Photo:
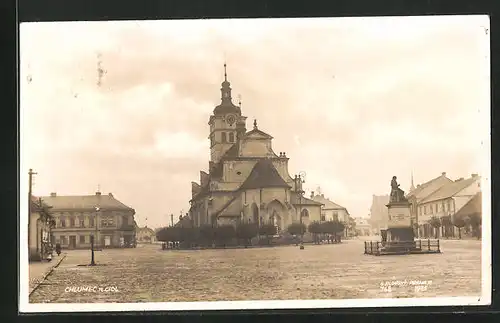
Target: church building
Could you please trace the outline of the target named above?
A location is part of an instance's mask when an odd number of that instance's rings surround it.
[[[306,226],[313,221],[320,221],[321,203],[304,197],[302,186],[304,179],[299,176],[290,176],[288,169],[288,158],[283,151],[277,155],[272,148],[272,136],[258,128],[257,120],[253,120],[253,128],[247,132],[246,117],[242,115],[241,104],[235,105],[232,100],[230,83],[227,79],[226,66],[224,63],[224,81],[221,88],[221,103],[214,109],[209,121],[210,158],[208,172],[200,171],[200,183],[192,182],[192,196],[189,215],[194,226],[230,224],[235,225],[241,222],[251,222],[259,224],[274,224],[281,233],[293,222],[303,222]]]

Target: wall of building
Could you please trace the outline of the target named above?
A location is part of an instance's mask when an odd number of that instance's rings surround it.
[[[242,140],[241,145],[241,152],[242,156],[249,157],[267,157],[272,154],[271,143],[271,139],[255,139],[249,138],[251,139],[246,139]]]
[[[88,210],[79,210],[69,211],[53,210],[53,216],[56,221],[56,227],[52,230],[55,239],[55,243],[60,243],[63,248],[90,248],[90,235],[97,235],[95,243],[102,245],[105,238],[109,236],[112,246],[120,246],[120,238],[129,239],[133,239],[134,230],[121,230],[122,226],[134,226],[134,217],[133,212],[122,210],[104,211],[97,214],[98,223],[97,224],[97,234],[96,231],[96,213]]]
[[[349,216],[346,210],[344,209],[322,209],[322,215],[324,216],[324,220],[322,221],[338,221],[346,223],[348,222]]]

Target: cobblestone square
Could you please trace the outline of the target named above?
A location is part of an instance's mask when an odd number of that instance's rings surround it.
[[[90,262],[90,250],[68,251],[66,258],[30,297],[30,303],[48,303],[148,302],[256,300],[339,299],[452,296],[479,296],[481,291],[481,241],[442,241],[442,254],[391,256],[380,257],[363,255],[363,240],[349,240],[337,245],[307,245],[304,251],[295,246],[268,248],[162,251],[159,245],[145,245],[132,249],[110,249],[96,252],[96,260],[99,265],[94,267],[82,266]]]

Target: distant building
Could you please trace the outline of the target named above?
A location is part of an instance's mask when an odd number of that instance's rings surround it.
[[[416,188],[414,187],[413,180],[413,175],[412,178],[411,187],[406,197],[410,203],[410,213],[415,235],[419,236],[422,231],[419,227],[428,221],[425,219],[419,219],[419,213],[417,212],[418,206],[422,200],[426,198],[438,190],[442,187],[448,184],[454,182],[446,176],[446,172],[443,172],[441,175],[422,184],[418,184]]]
[[[310,200],[311,199],[322,204],[321,209],[321,221],[339,221],[345,223],[349,223],[349,214],[348,210],[344,207],[332,201],[328,198],[324,198],[324,194],[313,194],[316,192],[311,192]]]
[[[51,245],[51,231],[53,224],[53,220],[47,204],[43,202],[43,200],[32,196],[30,203],[30,219],[28,225],[28,233],[29,255],[29,260],[40,260],[43,258],[44,252]]]
[[[481,177],[476,174],[472,174],[470,178],[466,179],[461,178],[450,182],[442,186],[431,194],[419,201],[418,206],[418,220],[420,235],[425,237],[434,236],[434,229],[430,226],[429,221],[434,217],[441,218],[445,216],[451,216],[452,221],[455,214],[462,208],[481,191],[480,181]]]
[[[90,248],[90,236],[94,235],[96,245],[102,247],[116,247],[133,245],[135,240],[135,229],[136,227],[134,219],[135,210],[124,204],[118,200],[110,193],[102,196],[100,191],[94,195],[72,196],[59,196],[55,193],[42,198],[44,202],[51,206],[51,212],[55,220],[56,225],[53,232],[55,243],[60,243],[62,248],[72,249],[83,248]]]
[[[137,229],[136,234],[136,239],[138,243],[152,243],[156,242],[156,232],[152,229],[145,226],[146,227],[139,228]]]
[[[356,231],[357,235],[364,236],[370,236],[372,233],[372,229],[370,224],[368,221],[368,219],[356,217],[355,220],[356,226]]]
[[[388,209],[386,205],[389,203],[389,195],[383,195],[379,196],[374,194],[372,197],[372,204],[370,208],[370,217],[369,222],[373,231],[380,235],[380,230],[387,229],[388,221]]]

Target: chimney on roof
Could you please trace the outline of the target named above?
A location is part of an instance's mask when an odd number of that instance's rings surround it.
[[[314,191],[311,191],[311,195],[310,198],[313,199],[314,197]]]
[[[99,192],[98,190],[95,194],[96,196],[100,196],[101,194],[100,190]]]
[[[442,176],[446,176],[446,172],[442,172]]]
[[[478,177],[478,174],[477,173],[473,173],[472,172],[471,177],[474,178]]]
[[[51,197],[56,197],[57,195],[57,193],[55,192],[53,192],[51,193],[50,194]]]

